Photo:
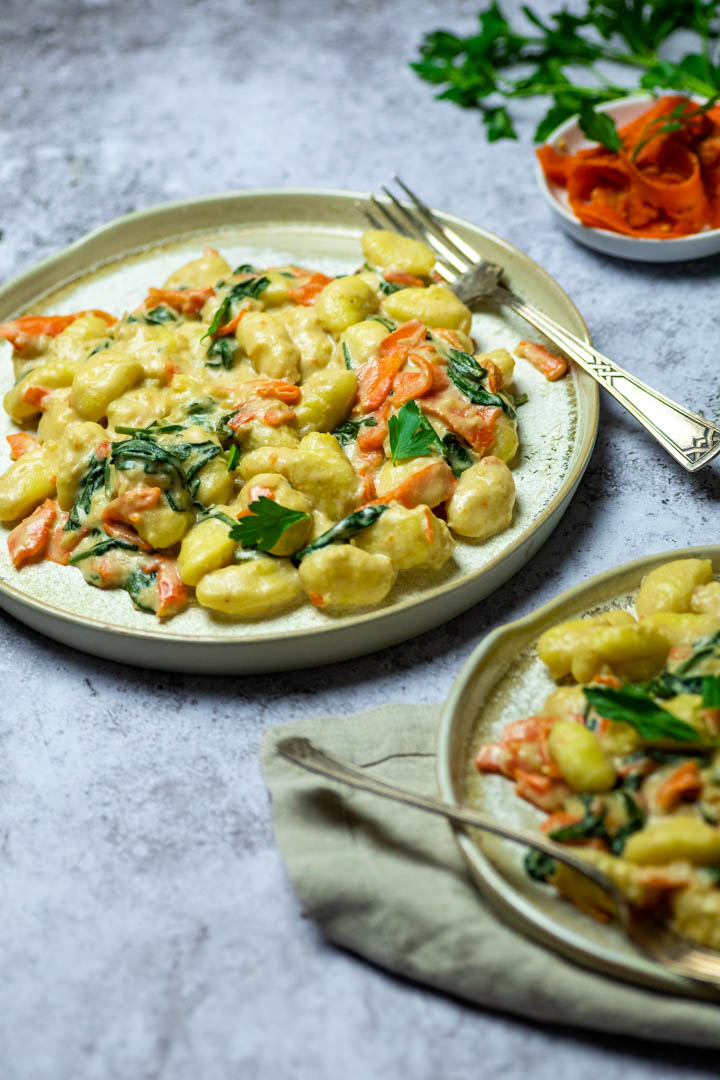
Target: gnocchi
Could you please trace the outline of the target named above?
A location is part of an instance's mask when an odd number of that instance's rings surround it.
[[[124,589],[138,609],[168,619],[193,602],[236,619],[268,617],[307,597],[320,611],[382,603],[401,573],[416,569],[435,573],[451,559],[457,538],[483,542],[511,524],[516,491],[509,465],[518,449],[512,358],[505,348],[475,354],[469,308],[433,278],[434,254],[417,241],[375,228],[362,235],[363,264],[356,272],[333,277],[297,266],[233,267],[212,247],[176,270],[132,311],[117,318],[99,309],[66,315],[27,315],[0,326],[0,337],[12,344],[15,383],[5,396],[5,409],[16,423],[38,429],[9,436],[13,462],[0,478],[0,521],[8,527],[8,550],[17,569],[45,558],[77,567],[94,587]],[[704,618],[708,600],[698,593],[687,617]]]

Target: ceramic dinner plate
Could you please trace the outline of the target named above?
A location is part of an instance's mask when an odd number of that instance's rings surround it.
[[[576,489],[594,446],[598,411],[596,383],[576,369],[569,377],[551,385],[528,364],[519,362],[515,384],[529,399],[519,412],[521,449],[513,470],[517,489],[517,507],[511,528],[484,544],[458,543],[455,557],[440,573],[403,573],[384,604],[333,616],[319,612],[308,604],[271,619],[238,622],[194,606],[164,624],[133,608],[124,591],[100,591],[87,586],[79,572],[47,561],[16,572],[8,558],[5,529],[0,529],[0,606],[38,631],[81,650],[118,661],[168,670],[227,674],[308,667],[368,653],[428,630],[473,605],[518,571],[553,531]],[[217,248],[231,261],[258,265],[299,264],[336,274],[354,270],[362,261],[359,240],[365,222],[354,201],[363,193],[297,190],[236,192],[155,207],[113,221],[0,288],[0,322],[28,311],[55,313],[95,307],[117,313],[138,306],[150,285],[160,285],[169,273],[209,245]],[[548,274],[517,249],[478,227],[449,215],[441,215],[486,257],[506,267],[513,288],[570,330],[587,340],[585,324],[567,296]],[[473,333],[481,350],[504,346],[510,349],[531,330],[513,316],[488,308],[474,314]],[[12,383],[9,346],[1,346],[0,386],[5,391]],[[3,412],[0,421],[0,470],[8,463],[4,435],[15,429]]]
[[[456,680],[444,712],[439,735],[438,758],[439,781],[444,800],[468,803],[511,826],[537,830],[545,815],[514,794],[513,786],[503,777],[478,773],[473,762],[481,743],[497,740],[507,723],[532,715],[556,685],[534,650],[540,634],[559,622],[618,608],[632,609],[641,578],[655,567],[675,558],[711,558],[716,575],[720,573],[720,544],[655,554],[617,567],[572,588],[527,617],[495,630],[475,649]],[[615,925],[600,925],[560,898],[552,888],[535,883],[526,875],[522,863],[526,848],[476,831],[472,835],[459,829],[456,835],[478,887],[511,925],[571,958],[600,971],[649,986],[695,996],[718,998],[717,994],[646,959]]]

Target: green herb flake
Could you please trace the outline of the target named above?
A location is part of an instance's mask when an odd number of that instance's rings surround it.
[[[453,433],[447,433],[442,440],[445,457],[455,477],[459,477],[464,471],[472,466],[473,461],[467,449]]]
[[[386,505],[374,505],[364,507],[352,513],[333,526],[309,545],[293,555],[293,562],[298,563],[306,556],[333,543],[347,541],[360,532],[374,524],[387,509]]]
[[[542,882],[546,882],[555,873],[555,862],[550,856],[542,852],[535,850],[530,850],[525,855],[523,861],[524,867],[528,876],[537,881]]]
[[[125,583],[125,588],[129,595],[132,602],[137,609],[147,613],[154,614],[156,609],[150,604],[144,602],[142,594],[155,585],[157,578],[157,571],[153,571],[147,572],[136,566],[130,573]]]
[[[146,323],[152,325],[159,325],[178,321],[178,316],[171,308],[166,305],[160,305],[144,313],[143,319]]]
[[[228,472],[233,471],[237,466],[240,459],[240,452],[236,444],[233,444],[230,449],[227,461],[227,468]]]
[[[377,421],[374,416],[370,416],[357,421],[346,421],[333,430],[332,434],[342,446],[346,446],[357,438],[360,427],[373,427],[377,426]]]
[[[396,415],[391,416],[388,422],[388,428],[392,460],[394,464],[399,460],[415,457],[429,456],[434,450],[439,450],[444,456],[445,446],[430,422],[413,399],[405,403]]]
[[[288,528],[308,518],[308,513],[289,509],[263,495],[257,500],[253,501],[248,508],[252,512],[235,523],[230,532],[231,539],[240,542],[244,548],[256,550],[268,551],[275,546]]]
[[[458,390],[474,404],[481,406],[494,406],[503,409],[511,420],[515,418],[515,412],[508,400],[502,396],[487,390],[483,383],[488,373],[477,361],[473,356],[455,348],[450,348],[447,369],[447,374]]]
[[[627,685],[618,690],[607,688],[584,688],[583,692],[587,701],[602,716],[614,722],[626,723],[631,726],[647,741],[668,740],[683,742],[691,742],[700,741],[700,735],[694,728],[658,705],[644,689],[637,686]]]

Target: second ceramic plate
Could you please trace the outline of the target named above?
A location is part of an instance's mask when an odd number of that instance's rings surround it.
[[[519,499],[511,528],[484,544],[458,543],[455,560],[440,574],[404,574],[383,605],[332,617],[305,605],[273,619],[244,623],[222,619],[199,607],[191,608],[164,625],[133,608],[125,594],[88,588],[79,573],[46,561],[17,572],[8,559],[4,530],[0,530],[0,606],[40,632],[92,654],[137,665],[190,672],[239,673],[308,667],[370,652],[427,630],[463,611],[501,585],[535,553],[556,526],[582,476],[594,444],[598,414],[597,389],[590,377],[575,369],[568,378],[550,385],[528,365],[519,363],[516,384],[529,398],[520,412],[521,451],[513,470]],[[354,201],[363,194],[326,191],[250,191],[160,206],[113,221],[0,289],[0,322],[31,308],[54,313],[96,307],[114,312],[135,307],[147,289],[210,244],[231,260],[262,265],[298,263],[336,274],[351,271],[362,261],[359,239],[365,225]],[[484,256],[504,266],[514,289],[574,333],[588,339],[582,318],[559,286],[523,253],[471,223],[440,214]],[[473,333],[481,349],[513,346],[529,333],[526,323],[489,309],[474,316]],[[14,427],[2,414],[0,438]]]
[[[473,762],[480,744],[497,740],[508,723],[531,715],[556,685],[537,655],[535,645],[542,632],[559,622],[618,608],[631,609],[642,578],[653,568],[674,558],[711,558],[716,575],[720,574],[720,545],[660,553],[617,567],[574,587],[526,617],[494,631],[476,648],[457,678],[443,715],[438,746],[439,781],[444,800],[469,803],[511,826],[537,830],[545,815],[516,796],[512,786],[502,777],[478,773]],[[457,837],[478,887],[511,925],[565,955],[599,971],[646,985],[691,996],[718,998],[717,994],[650,961],[638,951],[616,926],[596,923],[546,887],[533,882],[524,871],[522,846],[476,832],[474,837],[458,829]]]

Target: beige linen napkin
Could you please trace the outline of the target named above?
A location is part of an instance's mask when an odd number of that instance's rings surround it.
[[[351,716],[306,718],[265,733],[261,762],[272,797],[276,838],[303,910],[317,922],[329,939],[394,972],[474,1002],[540,1020],[700,1046],[720,1046],[720,992],[717,1004],[663,994],[610,979],[578,966],[511,930],[499,920],[474,887],[447,821],[352,789],[301,769],[274,753],[277,740],[290,734],[305,735],[333,753],[361,764],[379,762],[371,771],[399,783],[435,794],[434,750],[440,706],[412,706],[396,704]]]

